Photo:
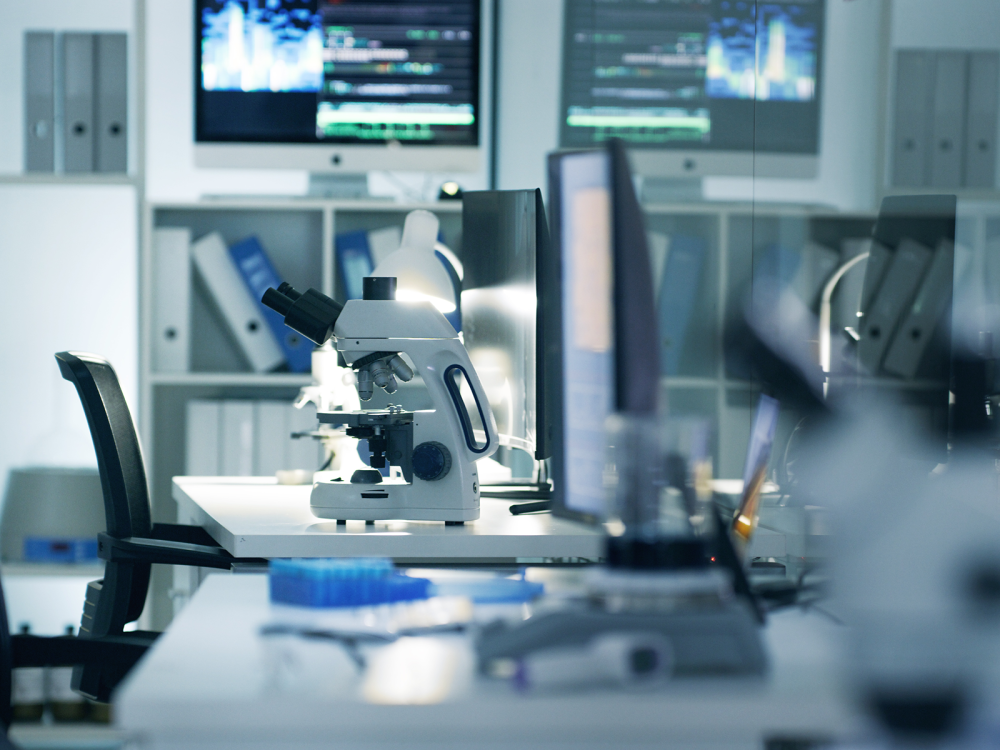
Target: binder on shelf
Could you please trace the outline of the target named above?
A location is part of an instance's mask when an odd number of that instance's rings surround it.
[[[701,237],[674,235],[670,242],[670,251],[665,263],[658,305],[658,322],[661,339],[660,351],[661,371],[662,375],[675,376],[679,374],[681,359],[685,345],[690,321],[697,296],[706,247]]]
[[[220,475],[225,476],[252,476],[254,472],[254,402],[245,400],[225,400],[221,402],[220,413],[221,424],[220,435],[221,443],[220,456]]]
[[[123,33],[99,33],[94,36],[95,78],[94,151],[95,171],[109,173],[125,173],[127,168],[127,36]]]
[[[368,232],[363,230],[353,232],[338,234],[335,242],[336,248],[337,270],[343,284],[346,299],[361,299],[363,295],[362,284],[363,277],[370,275],[374,267],[368,240]]]
[[[966,115],[965,162],[965,186],[976,188],[991,188],[995,187],[996,149],[1000,84],[1000,53],[994,51],[970,52],[969,59],[968,107]]]
[[[191,233],[189,228],[158,228],[153,231],[153,320],[152,365],[155,372],[187,372],[190,368],[190,312],[191,266],[190,255]]]
[[[753,270],[754,282],[765,281],[776,284],[778,288],[785,289],[789,287],[795,278],[802,260],[801,254],[779,244],[771,244],[762,250]]]
[[[929,114],[932,110],[934,53],[924,50],[899,50],[896,57],[896,76],[892,154],[892,185],[903,187],[919,187],[927,184],[927,174],[930,133]]]
[[[861,240],[866,243],[869,254],[865,267],[865,274],[859,310],[863,312],[869,311],[874,297],[880,286],[892,259],[892,251],[882,244],[870,239]]]
[[[281,280],[256,236],[251,236],[230,247],[229,251],[231,258],[256,305],[259,314],[266,322],[278,343],[292,372],[309,372],[311,368],[311,354],[314,347],[310,341],[285,325],[282,316],[264,305],[260,300],[268,288],[278,288]]]
[[[932,114],[932,136],[930,152],[930,186],[953,188],[962,185],[962,175],[965,129],[967,54],[963,52],[937,52],[935,56],[934,81],[934,104]]]
[[[887,372],[910,380],[915,377],[925,351],[952,297],[954,250],[952,243],[942,242],[936,251],[918,292],[902,324],[894,336],[887,352],[883,368]]]
[[[647,245],[650,255],[651,270],[654,286],[654,299],[659,300],[666,261],[669,253],[670,237],[665,233],[653,231],[646,231]]]
[[[288,412],[291,407],[289,403],[284,401],[257,401],[255,407],[254,476],[273,476],[277,471],[286,469],[288,446],[290,441],[288,423]]]
[[[248,291],[221,235],[217,231],[201,238],[192,245],[191,251],[194,264],[212,295],[225,320],[255,372],[270,372],[283,364],[284,360],[280,347]]]
[[[288,449],[286,456],[287,469],[302,469],[312,471],[318,470],[320,466],[320,443],[312,438],[302,437],[294,439],[290,437],[292,433],[298,433],[311,432],[317,429],[316,407],[310,403],[299,409],[289,404],[286,408],[288,430],[286,434],[289,438]]]
[[[870,312],[865,313],[858,349],[860,362],[872,376],[878,373],[889,344],[904,312],[910,305],[933,254],[930,249],[910,239],[903,239],[893,254],[883,281],[876,294]]]
[[[94,155],[94,33],[71,32],[63,34],[63,134],[64,170],[68,173],[93,172],[95,164]]]
[[[55,103],[55,37],[53,32],[27,31],[24,35],[24,166],[26,172],[53,172],[55,167],[55,123],[54,119]]]
[[[868,260],[860,263],[845,274],[838,283],[832,300],[835,306],[834,329],[839,332],[848,327],[858,330],[860,323],[858,313],[863,309],[862,296],[868,268]],[[861,254],[870,251],[872,242],[870,238],[848,238],[841,241],[840,259],[845,262]]]
[[[400,248],[402,237],[402,228],[398,226],[393,226],[367,231],[367,237],[369,254],[373,267],[377,267],[386,257]],[[439,232],[439,240],[442,237]]]
[[[221,465],[220,458],[220,410],[221,402],[214,400],[192,399],[186,403],[185,474],[191,476],[216,476],[220,474]]]
[[[839,264],[840,256],[837,251],[810,240],[801,250],[798,268],[790,284],[791,289],[808,307],[813,308],[818,304],[820,293],[827,280]]]

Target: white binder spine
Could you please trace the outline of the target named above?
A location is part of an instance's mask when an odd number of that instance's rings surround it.
[[[286,469],[300,469],[315,471],[319,469],[321,452],[319,442],[313,439],[305,437],[294,439],[289,438]],[[286,412],[288,416],[288,434],[314,431],[318,428],[315,405],[306,404],[302,409],[298,409],[291,405],[286,406]]]
[[[963,52],[937,52],[936,57],[934,83],[934,104],[932,116],[932,137],[930,153],[930,186],[953,188],[962,185],[962,172],[964,151],[967,67],[968,55]]]
[[[67,173],[91,172],[94,168],[94,34],[74,32],[63,34],[63,123],[64,169]]]
[[[241,400],[226,400],[221,403],[221,450],[220,473],[224,476],[252,476],[254,472],[254,402]]]
[[[393,226],[369,231],[368,236],[369,250],[373,268],[377,267],[384,259],[400,248],[402,236],[401,226]]]
[[[888,350],[883,367],[885,371],[912,380],[916,375],[923,355],[943,314],[952,295],[952,268],[955,259],[952,242],[943,242],[936,252],[919,291],[902,324],[896,333]]]
[[[192,255],[195,265],[254,371],[265,372],[275,369],[284,361],[282,352],[270,329],[262,319],[258,308],[234,265],[222,236],[216,231],[200,239],[192,245]]]
[[[933,93],[933,53],[923,50],[899,50],[896,57],[896,70],[894,108],[892,184],[896,186],[917,187],[927,184],[928,156],[930,133],[929,114],[931,110]]]
[[[216,476],[220,474],[220,401],[195,399],[187,402],[186,409],[185,474],[192,476]]]
[[[153,279],[154,283],[152,361],[154,372],[185,372],[189,370],[190,345],[190,305],[191,273],[190,248],[191,231],[186,228],[158,228],[153,231]]]
[[[28,32],[24,33],[24,156],[25,172],[53,172],[55,167],[54,131],[55,127],[55,49],[54,32]]]
[[[790,284],[791,289],[808,307],[814,307],[818,302],[820,293],[826,281],[839,264],[839,252],[818,243],[809,241],[801,249],[801,260],[795,275]]]
[[[278,471],[286,468],[289,443],[289,432],[288,419],[289,403],[284,401],[258,401],[255,405],[255,441],[254,474],[258,476],[272,476]]]
[[[965,169],[965,186],[976,188],[994,188],[995,178],[997,153],[996,148],[1000,91],[1000,53],[993,51],[971,52],[969,59],[969,91],[966,118]]]
[[[127,171],[127,38],[125,33],[102,33],[95,35],[95,166],[97,172],[123,173]]]
[[[872,376],[879,372],[885,353],[903,314],[912,301],[932,255],[932,251],[912,240],[904,239],[896,249],[872,305],[870,314],[866,314],[859,344],[859,357],[862,364]]]

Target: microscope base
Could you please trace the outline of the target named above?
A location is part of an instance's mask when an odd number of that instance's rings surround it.
[[[480,516],[479,495],[472,496],[460,507],[434,507],[434,500],[440,501],[441,495],[440,490],[429,497],[419,497],[412,484],[387,482],[374,485],[353,485],[349,483],[329,481],[320,481],[313,485],[310,503],[312,513],[318,517],[340,521],[353,520],[397,520],[455,522],[476,521]],[[376,497],[366,497],[362,495],[376,495]]]

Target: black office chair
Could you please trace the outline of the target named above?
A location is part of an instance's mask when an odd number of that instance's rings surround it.
[[[88,583],[79,637],[41,639],[55,645],[65,640],[67,652],[60,657],[75,666],[73,688],[93,700],[107,702],[113,690],[159,633],[140,631],[123,632],[125,625],[138,619],[145,605],[152,563],[229,569],[237,559],[217,544],[202,528],[184,525],[152,523],[149,494],[141,447],[116,374],[110,363],[99,356],[83,353],[63,352],[55,355],[63,377],[74,384],[82,402],[94,443],[103,490],[107,531],[98,535],[98,556],[105,561],[104,579]],[[33,648],[55,650],[56,645],[39,646],[39,642],[14,635],[14,666],[22,666],[17,655]],[[83,661],[74,649],[88,648],[79,642],[89,639],[97,640]],[[7,704],[0,693],[0,711]],[[35,654],[37,660],[48,652]]]
[[[10,633],[3,589],[0,584],[0,750],[16,750],[16,746],[6,736],[12,721],[12,669],[23,667],[66,667],[86,664],[98,668],[102,665],[114,664],[125,673],[141,658],[148,646],[141,638],[116,636],[81,638],[72,636],[43,637],[31,635]]]

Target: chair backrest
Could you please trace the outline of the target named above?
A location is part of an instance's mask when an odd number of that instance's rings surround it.
[[[85,411],[94,445],[103,489],[107,529],[109,535],[119,539],[134,536],[148,537],[152,527],[150,500],[146,474],[140,445],[131,416],[115,371],[108,361],[98,356],[79,352],[62,352],[55,355],[63,377],[75,385]]]
[[[0,721],[3,725],[0,731],[0,735],[6,736],[12,720],[12,667],[13,659],[9,625],[2,586],[0,584]],[[0,742],[0,750],[4,747]]]
[[[94,444],[102,486],[108,534],[116,538],[149,537],[152,527],[149,494],[142,453],[129,410],[115,372],[109,361],[95,355],[76,352],[62,352],[55,355],[64,378],[75,384],[85,411]],[[114,562],[105,563],[104,579],[89,586],[80,633],[84,637],[120,634],[126,624],[137,619],[144,608],[150,577],[150,564],[130,561]],[[88,695],[97,695],[101,672],[91,668],[84,677],[94,683],[82,688]]]

